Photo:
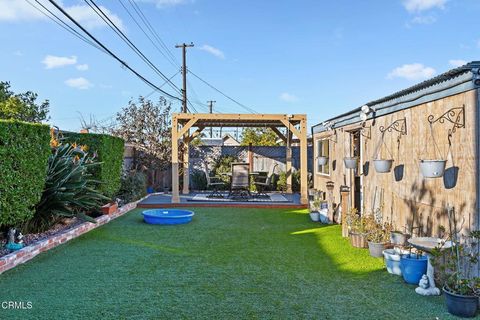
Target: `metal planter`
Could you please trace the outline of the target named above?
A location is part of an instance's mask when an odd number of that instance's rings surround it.
[[[420,170],[423,177],[428,178],[437,178],[442,177],[445,171],[446,164],[446,160],[420,160]]]
[[[358,158],[356,157],[345,157],[344,160],[345,167],[348,169],[356,169],[358,165]]]
[[[373,161],[376,172],[381,173],[386,173],[390,172],[392,167],[393,161],[392,159],[377,159]]]
[[[321,166],[326,165],[328,162],[328,157],[324,156],[319,156],[317,159],[317,164]]]

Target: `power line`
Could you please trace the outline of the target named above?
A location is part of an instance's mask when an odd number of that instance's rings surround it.
[[[189,72],[199,80],[208,86],[224,96],[225,97],[243,108],[249,112],[254,113],[258,113],[253,109],[249,107],[248,107],[234,99],[224,93],[209,83],[205,80],[204,80],[194,73],[192,71],[188,70]]]
[[[41,13],[59,26],[76,37],[88,44],[105,53],[106,53],[104,50],[93,42],[89,40],[68,24],[61,19],[46,7],[40,2],[37,0],[35,0],[36,3],[42,7],[45,11],[44,11],[35,5],[29,0],[26,0],[29,5],[30,3],[30,5]]]
[[[98,40],[79,23],[60,6],[56,2],[55,0],[48,0],[51,4],[55,6],[58,10],[72,22],[86,34],[98,45],[102,48],[111,56],[116,60],[121,63],[121,65],[127,68],[139,78],[151,87],[156,89],[172,99],[180,100],[181,99],[161,89],[147,79],[131,67],[111,51],[102,43]]]
[[[140,25],[136,18],[134,17],[130,11],[125,5],[123,2],[123,0],[119,0],[120,3],[127,13],[142,32],[149,40],[159,53],[167,59],[167,61],[175,67],[179,67],[178,63],[169,56],[163,52],[163,50],[157,46],[157,45],[147,33],[144,28]],[[139,15],[140,17],[140,15],[137,11],[137,15]]]
[[[131,5],[144,23],[157,41],[165,50],[166,52],[170,57],[173,64],[177,66],[178,67],[180,66],[178,62],[170,49],[169,49],[155,30],[139,6],[135,1],[129,0],[128,0]]]
[[[167,81],[173,89],[181,93],[181,91],[173,82],[169,81],[167,77],[150,61],[134,43],[123,33],[108,16],[93,0],[87,1],[89,0],[84,0],[97,15],[128,45],[141,59],[161,77]]]

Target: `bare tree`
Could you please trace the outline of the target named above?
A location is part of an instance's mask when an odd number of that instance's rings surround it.
[[[116,114],[116,125],[109,131],[114,135],[122,138],[138,151],[137,164],[142,169],[155,169],[163,170],[170,166],[171,152],[171,119],[170,117],[171,105],[165,98],[160,97],[158,102],[155,103],[143,97],[139,97],[138,102],[130,101],[129,104]]]

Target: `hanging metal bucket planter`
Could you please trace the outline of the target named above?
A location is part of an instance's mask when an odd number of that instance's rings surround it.
[[[319,166],[322,166],[327,164],[328,162],[328,157],[324,156],[320,156],[317,158],[317,162]]]
[[[443,176],[445,171],[446,164],[446,160],[443,160],[439,159],[437,160],[420,160],[420,170],[423,177],[428,178],[438,178]]]
[[[390,172],[392,167],[393,161],[393,159],[375,159],[373,161],[376,172],[381,173],[386,173]]]
[[[344,160],[345,167],[348,169],[356,169],[358,165],[358,157],[345,157]]]

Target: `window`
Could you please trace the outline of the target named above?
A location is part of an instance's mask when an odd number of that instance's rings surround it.
[[[320,139],[318,140],[317,141],[317,154],[316,159],[317,173],[321,174],[325,174],[328,175],[330,170],[329,169],[329,144],[330,140],[326,139]]]

